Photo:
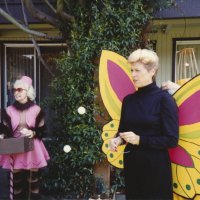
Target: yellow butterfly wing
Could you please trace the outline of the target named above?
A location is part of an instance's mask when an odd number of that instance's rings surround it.
[[[194,200],[200,199],[200,153],[200,109],[199,105],[200,95],[200,74],[186,83],[173,95],[175,99],[179,109],[179,138],[180,136],[178,147],[170,151],[170,156],[172,164],[173,182],[174,198],[175,200],[196,199]]]
[[[128,64],[127,60],[123,57],[111,51],[103,50],[101,56],[99,70],[99,79],[100,91],[102,98],[104,104],[109,114],[112,119],[112,121],[105,125],[103,128],[102,138],[104,142],[102,148],[103,151],[107,156],[108,161],[113,165],[119,168],[123,168],[123,152],[126,145],[119,146],[116,152],[110,151],[109,146],[109,142],[110,138],[113,138],[116,134],[118,129],[121,111],[121,107],[122,103],[124,97],[129,94],[134,92],[135,90],[131,76],[130,70],[130,66]]]
[[[109,140],[115,136],[118,129],[119,124],[119,120],[112,120],[112,121],[105,125],[103,128],[102,138],[104,142],[102,147],[102,151],[107,155],[107,158],[110,163],[116,167],[121,168],[123,168],[123,153],[125,146],[125,145],[120,146],[118,147],[116,152],[110,151],[109,146]]]

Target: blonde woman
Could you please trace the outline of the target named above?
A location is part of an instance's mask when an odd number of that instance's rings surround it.
[[[40,178],[39,173],[39,169],[45,167],[49,158],[49,155],[41,139],[43,138],[45,127],[44,120],[44,116],[42,111],[40,107],[34,103],[35,97],[35,93],[34,89],[32,85],[32,79],[27,76],[23,76],[14,82],[13,93],[15,98],[15,102],[11,106],[7,107],[4,113],[3,117],[3,121],[1,124],[0,134],[1,138],[10,137],[24,137],[33,138],[34,150],[32,151],[10,155],[0,155],[0,165],[6,169],[10,169],[10,156],[12,156],[14,161],[14,172],[13,176],[14,188],[14,199],[39,199],[39,184]]]
[[[130,64],[134,84],[138,89],[136,92],[125,97],[122,104],[121,118],[117,136],[110,141],[110,146],[111,150],[116,151],[117,146],[123,143],[127,143],[124,155],[124,171],[125,179],[126,199],[131,200],[173,200],[173,198],[171,164],[168,152],[168,148],[175,147],[178,142],[178,111],[176,103],[170,94],[166,91],[161,89],[157,86],[155,81],[159,63],[159,59],[156,53],[150,50],[144,49],[139,49],[130,54],[128,61]]]

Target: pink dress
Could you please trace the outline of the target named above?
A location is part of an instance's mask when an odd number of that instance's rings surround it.
[[[28,152],[15,154],[10,155],[4,154],[6,155],[0,155],[0,166],[2,166],[2,168],[9,169],[11,168],[11,163],[10,165],[11,160],[11,156],[10,158],[11,155],[13,159],[13,168],[16,169],[27,169],[25,170],[40,168],[47,166],[47,161],[50,158],[48,153],[42,141],[42,140],[35,138],[33,140],[33,150]],[[16,138],[20,137],[24,137],[20,131],[21,130],[24,128],[28,128],[26,122],[26,116],[27,110],[26,110],[19,112],[20,116],[20,121],[18,126],[14,132],[14,133],[13,137],[17,137]]]

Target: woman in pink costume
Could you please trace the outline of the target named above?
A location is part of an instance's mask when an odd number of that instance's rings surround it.
[[[32,151],[10,155],[0,155],[0,164],[2,168],[9,169],[11,168],[10,163],[10,156],[12,156],[14,161],[13,185],[14,189],[14,199],[39,199],[39,182],[40,178],[39,173],[39,169],[47,166],[47,160],[49,159],[49,155],[41,139],[44,135],[45,127],[44,120],[44,116],[42,111],[40,107],[34,103],[35,97],[35,92],[32,85],[32,81],[30,77],[26,76],[22,76],[21,78],[15,81],[13,89],[14,96],[16,101],[3,112],[2,113],[2,118],[3,118],[0,129],[0,138],[4,138],[13,137],[17,138],[20,137],[24,137],[33,138],[34,149]]]

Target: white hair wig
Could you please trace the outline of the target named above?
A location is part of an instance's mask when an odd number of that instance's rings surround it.
[[[137,62],[142,62],[145,66],[148,69],[146,70],[151,70],[153,68],[156,70],[158,70],[159,60],[158,56],[154,51],[146,49],[138,49],[133,52],[132,52],[128,58],[128,62],[131,64],[133,64]]]
[[[28,84],[21,80],[16,80],[14,84],[14,88],[21,88],[27,90],[27,97],[32,101],[34,101],[36,96],[35,91],[32,85],[28,85]]]

